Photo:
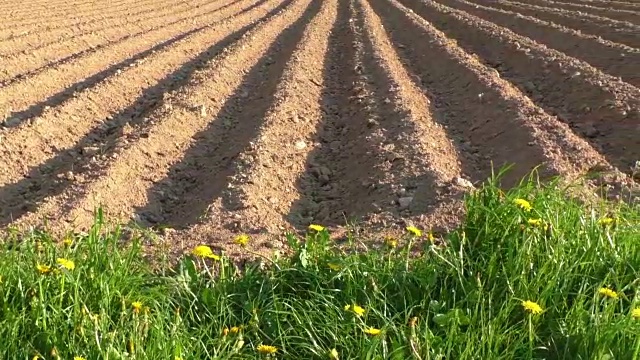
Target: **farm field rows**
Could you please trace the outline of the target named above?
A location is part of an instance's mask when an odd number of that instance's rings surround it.
[[[169,227],[166,237],[189,244],[212,238],[225,247],[234,232],[274,233],[318,223],[337,227],[354,218],[376,229],[417,223],[438,228],[453,225],[460,216],[460,199],[473,182],[484,180],[496,166],[515,164],[506,181],[514,181],[541,163],[545,174],[574,177],[597,172],[607,174],[597,179],[615,189],[634,186],[631,169],[640,157],[640,2],[589,0],[548,1],[434,0],[196,0],[174,2],[163,0],[118,0],[108,3],[91,0],[24,1],[19,4],[0,0],[0,199],[0,228],[37,226],[45,220],[54,232],[91,225],[95,207],[101,205],[112,218],[152,227]]]

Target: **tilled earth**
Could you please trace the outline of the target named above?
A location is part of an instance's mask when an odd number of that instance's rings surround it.
[[[95,207],[102,205],[110,219],[164,230],[161,235],[177,248],[205,241],[234,252],[231,238],[240,231],[258,235],[267,249],[281,244],[273,235],[317,223],[338,228],[353,222],[378,232],[393,231],[409,224],[442,230],[460,220],[462,195],[504,164],[515,164],[504,181],[509,185],[540,164],[543,174],[576,178],[590,173],[594,185],[606,185],[614,192],[635,187],[632,168],[640,156],[640,2],[593,0],[188,0],[115,0],[107,2],[94,0],[0,0],[0,228],[46,226],[58,233],[91,225]]]

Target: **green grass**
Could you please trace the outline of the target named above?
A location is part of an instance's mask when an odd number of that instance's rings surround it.
[[[503,194],[493,178],[466,199],[467,218],[458,230],[444,236],[445,247],[407,233],[395,247],[366,245],[356,238],[339,247],[331,243],[326,230],[310,234],[304,239],[288,236],[295,256],[276,260],[267,270],[252,266],[239,272],[227,258],[201,260],[186,254],[175,266],[150,266],[142,256],[138,238],[124,245],[118,229],[106,229],[100,213],[90,234],[75,236],[69,247],[41,232],[9,238],[0,251],[0,357],[8,359],[32,359],[36,354],[46,359],[73,359],[74,355],[90,359],[251,359],[267,357],[255,351],[260,344],[277,346],[276,359],[330,359],[329,353],[334,347],[343,359],[634,359],[640,355],[640,320],[633,319],[632,310],[640,306],[640,239],[638,229],[639,210],[609,203],[588,207],[570,199],[557,183],[541,185],[531,179]],[[545,309],[540,315],[526,313],[521,301],[532,300]],[[57,258],[71,259],[76,264],[73,270],[60,269]],[[366,310],[362,317],[344,309],[346,304],[357,304]],[[598,290],[607,286],[619,295],[617,299],[605,298]],[[533,209],[527,212],[513,202],[518,198],[529,200]],[[40,275],[37,264],[49,265],[58,270]],[[382,330],[378,336],[363,333],[368,326]],[[528,219],[539,219],[551,227],[530,225]],[[242,327],[238,333],[223,334],[223,328]],[[599,224],[602,217],[615,217],[612,225]],[[144,304],[139,312],[134,311],[133,302]]]

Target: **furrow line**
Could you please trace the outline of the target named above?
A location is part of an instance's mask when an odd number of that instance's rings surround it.
[[[204,133],[200,145],[189,149],[181,164],[204,164],[189,174],[180,171],[180,178],[174,178],[177,172],[170,172],[169,183],[173,179],[196,179],[195,183],[188,184],[190,191],[181,196],[177,207],[173,204],[165,204],[165,210],[171,209],[168,223],[183,227],[202,216],[202,221],[195,233],[202,234],[203,230],[223,227],[238,231],[255,232],[260,229],[276,230],[288,226],[286,217],[292,205],[300,196],[294,182],[309,168],[305,161],[313,147],[310,143],[303,148],[299,146],[301,141],[306,144],[313,135],[317,124],[322,119],[323,61],[328,49],[328,36],[337,17],[337,0],[314,3],[294,27],[288,29],[278,50],[270,61],[274,62],[267,71],[262,73],[262,84],[257,88],[245,82],[250,87],[259,91],[264,97],[251,102],[253,108],[249,111],[244,109],[243,100],[235,97],[229,99],[218,114],[217,119],[236,123],[230,138],[241,143],[231,151],[223,150],[224,137],[216,136],[216,132]],[[213,188],[210,181],[212,174],[216,174]],[[296,123],[292,119],[304,119]]]
[[[509,11],[478,5],[465,0],[435,0],[439,3],[460,10],[509,29],[520,35],[525,36],[539,43],[562,52],[568,55],[585,61],[594,67],[610,75],[620,77],[626,82],[640,88],[640,50],[635,49],[564,27],[559,25]]]
[[[69,99],[62,105],[43,114],[38,121],[29,126],[18,127],[4,132],[0,148],[3,163],[0,167],[0,185],[18,182],[26,176],[32,178],[45,176],[57,168],[46,163],[56,163],[61,159],[54,160],[59,152],[63,152],[68,156],[83,156],[83,147],[90,146],[85,143],[113,133],[122,133],[125,124],[129,124],[150,108],[159,105],[164,97],[163,92],[179,86],[188,80],[189,71],[198,64],[188,61],[204,51],[223,51],[218,46],[208,47],[211,39],[219,39],[221,44],[226,44],[224,40],[231,41],[217,28],[236,29],[254,22],[267,11],[266,7],[276,0],[272,0],[259,7],[211,24],[210,28],[173,42],[169,41],[139,54],[139,60],[145,60],[137,66],[129,66],[128,62],[118,63],[110,73],[106,73],[101,82]]]
[[[131,14],[127,16],[118,17],[115,21],[102,21],[91,23],[87,26],[64,27],[52,29],[46,32],[41,31],[14,38],[7,40],[0,40],[0,56],[7,58],[14,56],[24,56],[56,44],[64,44],[65,41],[70,40],[92,45],[96,42],[114,36],[107,32],[112,29],[119,30],[121,34],[125,29],[132,28],[139,23],[143,23],[146,21],[153,22],[167,15],[173,15],[177,16],[188,11],[194,11],[191,5],[184,3],[175,5],[175,1],[163,0],[156,3],[156,7],[152,10],[144,9],[138,14]],[[81,38],[88,35],[94,38]]]
[[[581,12],[599,16],[606,18],[638,24],[640,20],[640,12],[631,10],[626,10],[611,8],[602,8],[584,4],[574,4],[545,0],[527,0],[528,3],[542,6]]]
[[[638,38],[638,29],[624,22],[611,23],[600,21],[602,19],[587,18],[575,13],[554,9],[546,8],[529,4],[507,1],[481,0],[470,0],[471,2],[483,5],[512,11],[568,27],[594,36],[598,36],[611,41],[627,45],[640,51],[640,41]]]
[[[393,183],[390,189],[398,198],[394,203],[400,211],[401,218],[396,218],[402,225],[406,225],[403,219],[408,218],[437,230],[450,229],[458,224],[462,210],[461,195],[470,188],[464,188],[466,178],[478,180],[482,166],[477,154],[470,152],[469,143],[462,138],[452,138],[443,125],[433,101],[415,81],[415,77],[404,64],[394,46],[394,42],[385,31],[380,18],[372,11],[371,7],[366,1],[354,0],[356,9],[363,22],[364,63],[370,68],[378,87],[377,104],[380,108],[378,120],[384,133],[386,146],[393,144],[393,150],[397,156],[387,156],[386,161],[392,163],[386,171],[391,174]],[[364,75],[362,81],[365,86],[373,83]],[[398,177],[398,175],[409,172],[411,176]],[[380,88],[388,91],[387,98]],[[407,207],[404,202],[410,201]],[[364,74],[370,73],[365,69]],[[384,220],[381,224],[386,227]],[[466,166],[463,170],[463,162]]]
[[[59,18],[45,20],[40,18],[31,22],[25,22],[21,19],[11,23],[3,22],[4,27],[0,28],[0,35],[4,41],[15,38],[20,38],[33,33],[42,32],[54,29],[63,28],[69,28],[126,16],[131,14],[132,9],[143,8],[139,12],[155,7],[153,1],[149,0],[132,7],[127,2],[120,8],[115,9],[108,7],[109,11],[105,12],[104,10],[96,11],[94,15],[72,14],[74,16],[64,15]],[[33,19],[33,15],[31,15],[28,19]]]
[[[19,33],[21,28],[42,30],[47,28],[52,25],[59,27],[65,25],[64,21],[88,20],[99,19],[103,18],[107,15],[113,16],[124,13],[128,14],[134,9],[153,7],[153,0],[144,0],[139,3],[131,4],[131,1],[123,0],[116,4],[112,4],[98,7],[94,4],[90,4],[85,11],[80,11],[76,8],[72,8],[69,13],[64,13],[56,14],[43,10],[36,12],[28,12],[22,17],[17,17],[15,14],[2,22],[0,29],[0,34],[4,34],[6,30],[13,30]],[[67,26],[77,24],[70,22]]]
[[[513,166],[503,181],[507,184],[513,184],[540,164],[543,174],[552,174],[570,177],[581,175],[593,167],[600,165],[607,166],[606,160],[586,142],[575,135],[567,125],[548,115],[514,86],[500,77],[494,70],[481,63],[478,58],[467,53],[452,40],[421,17],[395,0],[371,0],[370,4],[382,23],[407,68],[413,75],[414,83],[428,93],[434,105],[434,119],[438,120],[452,139],[461,139],[469,155],[478,160],[470,162],[461,156],[463,174],[476,174],[483,178],[491,175],[491,164],[496,168],[509,164]],[[425,41],[415,42],[416,36],[420,36]]]
[[[199,19],[204,25],[197,26],[188,18],[173,25],[148,32],[141,36],[134,37],[98,50],[55,67],[45,69],[34,76],[19,80],[0,89],[0,114],[6,114],[5,127],[12,127],[18,126],[41,115],[49,108],[59,105],[82,90],[94,86],[108,77],[117,73],[127,66],[132,66],[143,61],[146,56],[173,43],[185,42],[189,38],[213,27],[215,22],[251,9],[255,5],[266,0],[261,0],[257,3],[253,0],[243,0],[229,7],[213,12]]]
[[[82,179],[54,184],[30,200],[42,202],[40,207],[34,206],[31,213],[14,206],[13,219],[20,218],[14,225],[38,224],[45,217],[53,217],[86,227],[91,221],[93,206],[101,203],[115,218],[122,219],[132,215],[136,208],[147,205],[147,190],[166,175],[173,164],[180,162],[188,149],[203,142],[213,126],[219,131],[220,142],[215,142],[223,152],[236,144],[240,149],[244,147],[238,140],[253,125],[239,122],[232,127],[217,115],[230,99],[260,98],[261,92],[249,92],[249,81],[256,81],[255,85],[262,86],[263,80],[256,78],[263,72],[270,72],[283,65],[270,59],[280,47],[288,46],[292,37],[300,37],[302,23],[317,10],[321,2],[306,0],[295,1],[287,0],[276,6],[273,0],[259,9],[217,26],[218,33],[198,38],[201,55],[185,54],[192,59],[146,92],[153,93],[158,102],[149,106],[142,103],[150,96],[145,94],[118,115],[121,121],[114,124],[116,129],[100,135],[99,128],[88,134],[72,148],[60,152],[47,163],[55,166],[55,173],[37,175],[35,183],[49,185],[58,175],[72,169],[81,169]],[[101,160],[91,161],[91,155],[73,156],[90,145],[99,146],[103,155]],[[8,194],[18,195],[20,188],[28,187],[29,180],[25,179],[8,187]],[[64,221],[56,221],[59,230],[65,227]],[[252,104],[247,104],[246,110],[251,112]],[[261,118],[252,118],[253,123],[260,122]],[[206,114],[202,114],[202,105],[206,110]],[[115,195],[124,192],[122,197]]]
[[[116,46],[131,39],[138,37],[143,37],[150,32],[164,29],[177,24],[187,24],[196,26],[203,18],[206,22],[207,17],[236,4],[240,0],[223,0],[223,2],[210,2],[211,8],[202,7],[197,10],[191,9],[181,13],[175,13],[164,19],[156,19],[150,24],[145,27],[141,27],[134,24],[117,28],[107,37],[104,33],[75,37],[70,42],[56,42],[51,46],[32,51],[25,55],[15,56],[9,60],[5,61],[5,66],[0,77],[0,88],[4,87],[21,80],[31,77],[55,67],[81,59],[101,50]],[[257,4],[265,0],[255,0]]]
[[[16,15],[25,15],[26,19],[30,13],[33,17],[33,14],[39,13],[46,16],[55,15],[68,14],[76,9],[80,9],[81,10],[85,8],[91,9],[96,7],[96,4],[104,4],[104,3],[91,0],[93,1],[87,1],[77,4],[71,1],[61,1],[57,3],[38,4],[34,4],[34,6],[28,7],[16,7],[15,3],[11,7],[0,8],[0,14],[7,17],[9,19],[16,19]],[[129,0],[120,0],[110,4],[112,6],[129,2]],[[108,8],[110,6],[104,6],[102,9]]]
[[[38,1],[17,3],[14,1],[6,1],[8,2],[7,6],[0,6],[0,11],[5,12],[17,11],[24,12],[32,12],[38,9],[60,8],[61,7],[71,9],[76,6],[83,6],[89,4],[93,4],[99,1],[94,0],[81,1],[73,0],[67,1],[63,0],[50,2],[46,1]],[[5,5],[1,1],[0,5]]]
[[[610,163],[626,173],[640,156],[640,139],[637,135],[640,125],[640,89],[603,73],[588,64],[546,47],[524,37],[467,13],[447,7],[429,0],[400,0],[419,15],[456,41],[467,52],[474,53],[500,76],[511,82],[530,97],[549,114],[554,115],[567,124],[607,158]]]
[[[583,4],[595,6],[597,7],[608,8],[622,9],[636,11],[640,11],[640,3],[631,1],[629,2],[618,1],[598,0],[572,0],[568,1],[564,1],[563,3],[568,4]]]

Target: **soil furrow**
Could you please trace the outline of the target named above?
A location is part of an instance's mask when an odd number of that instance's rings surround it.
[[[287,39],[300,33],[300,16],[304,12],[306,17],[311,10],[304,10],[310,1],[292,2],[288,0],[277,6],[272,0],[260,8],[216,27],[218,32],[197,39],[201,54],[185,54],[191,60],[167,76],[139,97],[137,101],[113,117],[111,129],[107,131],[96,128],[71,148],[60,152],[46,164],[55,165],[53,173],[34,172],[30,181],[26,179],[3,188],[2,193],[17,195],[31,183],[42,186],[41,192],[29,198],[31,203],[46,200],[36,212],[27,214],[19,223],[38,223],[44,215],[68,220],[77,219],[79,224],[85,225],[91,221],[92,204],[104,203],[116,215],[131,216],[135,207],[142,207],[146,202],[146,192],[153,182],[161,180],[167,173],[168,168],[180,158],[191,142],[200,143],[212,116],[217,118],[211,123],[225,126],[216,114],[232,94],[250,90],[242,83],[248,79],[241,76],[259,61],[264,66],[269,49],[287,43],[280,34],[286,34]],[[78,155],[88,146],[100,147],[101,160],[93,161],[90,154]],[[53,180],[70,170],[81,172],[72,182]],[[15,218],[30,211],[14,207],[13,216]],[[295,22],[299,24],[282,33],[283,29]],[[223,141],[235,139],[220,133]],[[120,191],[129,192],[121,197],[114,195]],[[9,214],[5,214],[2,219],[7,222]],[[200,106],[207,109],[204,117]],[[251,92],[251,96],[260,96],[260,93]],[[319,2],[314,2],[313,9],[319,6]],[[274,62],[271,66],[278,67],[279,63]],[[149,99],[156,100],[148,104]]]
[[[22,20],[17,21],[11,24],[4,22],[5,27],[0,28],[0,37],[3,40],[18,40],[30,35],[54,30],[63,28],[70,29],[87,27],[96,23],[100,24],[117,19],[145,12],[156,7],[153,2],[145,2],[132,7],[126,2],[121,9],[116,9],[110,8],[107,10],[99,11],[90,16],[86,15],[73,14],[73,16],[62,16],[58,19],[41,19],[31,22],[26,22]],[[141,9],[133,13],[132,9]],[[31,15],[30,19],[34,18]]]
[[[637,24],[640,23],[640,12],[631,10],[623,10],[610,7],[606,8],[602,8],[584,4],[574,4],[544,0],[527,0],[527,3],[547,7],[570,10],[571,11],[577,11],[602,17],[622,21],[626,21]]]
[[[182,66],[186,70],[175,72],[183,64],[190,64],[189,59],[207,49],[209,39],[213,38],[222,39],[225,34],[217,30],[219,26],[240,28],[247,23],[252,23],[267,10],[256,8],[251,11],[242,13],[230,19],[211,24],[211,28],[195,36],[182,38],[182,41],[170,39],[140,54],[138,58],[130,59],[115,65],[95,87],[87,89],[69,98],[64,104],[47,112],[31,125],[5,131],[0,146],[5,164],[0,169],[0,185],[17,181],[29,173],[31,178],[44,176],[56,167],[37,165],[48,161],[62,151],[66,151],[68,155],[75,151],[69,150],[75,145],[85,143],[103,133],[109,134],[123,129],[124,123],[119,126],[120,122],[130,120],[132,114],[141,114],[146,107],[157,106],[163,97],[161,91],[169,86],[176,86],[187,80],[184,72],[191,68]],[[74,156],[82,156],[82,149],[76,149]],[[131,103],[131,99],[140,99]],[[77,140],[84,136],[84,141]],[[84,117],[92,120],[84,121]],[[209,50],[219,49],[214,47]]]
[[[455,150],[443,131],[432,122],[428,99],[412,84],[397,58],[388,52],[391,45],[375,32],[381,26],[369,17],[367,24],[359,7],[344,0],[339,11],[339,20],[331,36],[325,63],[321,104],[323,113],[314,137],[305,141],[318,145],[308,154],[305,171],[296,182],[301,197],[291,208],[288,218],[293,225],[305,226],[311,223],[338,226],[365,221],[377,227],[386,227],[400,223],[404,224],[405,218],[420,215],[425,221],[437,203],[445,203],[445,189],[460,172]],[[433,225],[438,221],[431,215],[430,220]],[[451,214],[443,211],[440,215],[444,217]]]
[[[565,55],[472,15],[426,0],[400,0],[405,4],[409,4],[412,10],[456,41],[466,51],[477,54],[484,63],[493,68],[502,77],[516,85],[522,92],[527,94],[548,113],[557,117],[568,124],[621,171],[628,172],[640,155],[640,139],[637,135],[640,125],[640,90],[615,78],[604,74],[587,64]]]
[[[434,119],[439,121],[452,139],[460,139],[460,144],[466,148],[467,156],[461,157],[463,173],[485,177],[491,175],[491,164],[497,168],[506,164],[513,165],[504,182],[509,185],[517,181],[534,167],[540,165],[543,173],[570,176],[580,175],[594,166],[601,164],[606,166],[606,161],[586,142],[578,137],[564,124],[547,114],[510,83],[500,78],[494,70],[482,64],[479,59],[465,52],[457,44],[412,11],[394,0],[375,0],[370,3],[397,49],[416,85],[424,89],[432,100]],[[416,36],[421,36],[425,41],[415,42]],[[469,162],[468,155],[478,160]]]
[[[164,29],[179,24],[185,24],[194,26],[201,20],[207,21],[208,17],[237,3],[241,0],[228,0],[221,2],[212,2],[210,8],[203,7],[199,9],[176,14],[164,19],[157,19],[145,27],[134,25],[121,27],[108,34],[102,33],[76,37],[68,42],[56,42],[51,46],[32,51],[27,55],[15,56],[10,60],[4,61],[6,65],[0,75],[0,88],[5,87],[13,83],[36,75],[49,69],[87,57],[91,54],[115,46],[131,39],[146,36],[148,32]],[[258,0],[256,4],[262,2]]]
[[[322,66],[328,43],[328,35],[337,16],[337,0],[315,2],[297,24],[282,34],[279,48],[272,50],[263,65],[258,65],[248,73],[242,89],[226,102],[217,116],[217,121],[230,122],[235,128],[228,132],[229,138],[240,139],[239,146],[226,150],[221,132],[209,128],[202,133],[202,142],[188,150],[180,165],[186,165],[187,171],[170,172],[169,181],[176,180],[183,184],[187,180],[189,191],[179,195],[179,204],[164,203],[164,209],[169,211],[165,224],[180,228],[197,223],[200,215],[205,228],[223,227],[250,232],[266,229],[276,231],[286,224],[285,216],[299,195],[294,185],[296,179],[305,169],[304,159],[313,146],[296,147],[296,143],[311,138],[315,125],[321,117]],[[242,91],[257,91],[263,96],[256,99],[242,99]],[[245,109],[244,102],[251,101],[252,110]],[[293,118],[305,119],[294,124]],[[166,185],[166,179],[158,185]],[[149,194],[158,193],[152,189]],[[266,71],[260,69],[268,65]],[[202,165],[189,168],[194,164]]]
[[[0,8],[0,16],[13,20],[18,19],[33,19],[33,14],[37,14],[42,17],[45,16],[49,16],[68,15],[75,12],[78,13],[82,10],[95,8],[100,9],[106,9],[110,6],[118,6],[118,4],[125,4],[130,2],[130,0],[119,0],[109,4],[110,5],[104,5],[104,3],[95,1],[89,1],[77,3],[62,1],[57,3],[33,4],[35,6],[23,7],[16,7],[15,2],[12,6],[5,8]],[[24,18],[18,18],[19,15],[24,15]],[[96,4],[104,6],[102,7],[96,6]],[[32,18],[28,18],[30,14]]]
[[[31,32],[45,30],[54,25],[55,27],[68,26],[72,26],[86,22],[130,14],[132,10],[140,8],[153,8],[153,0],[145,0],[141,2],[132,5],[130,1],[123,1],[119,4],[114,4],[106,5],[102,7],[93,5],[88,6],[87,11],[82,12],[77,9],[72,9],[71,13],[53,14],[45,10],[37,12],[35,17],[33,12],[26,13],[23,18],[11,16],[3,21],[0,30],[0,34],[5,35],[7,31],[19,36],[26,31]]]
[[[621,77],[626,82],[640,88],[640,51],[576,31],[562,26],[537,19],[533,17],[521,15],[514,12],[487,7],[462,0],[435,0],[439,3],[468,13],[501,26],[508,28],[518,34],[528,37],[537,42],[582,60],[610,75]]]
[[[112,38],[126,29],[130,32],[137,29],[136,25],[148,22],[156,22],[163,17],[170,15],[178,16],[189,11],[196,13],[194,7],[186,3],[176,4],[171,1],[157,1],[152,9],[144,9],[138,14],[132,14],[118,17],[113,21],[106,20],[90,23],[86,26],[64,27],[41,31],[10,39],[0,41],[0,55],[6,59],[17,55],[24,56],[51,46],[57,44],[63,45],[65,41],[69,40],[93,45],[96,41]],[[93,36],[93,38],[81,38],[84,36]],[[114,30],[119,32],[112,35]]]
[[[82,90],[94,86],[106,78],[115,74],[127,66],[133,66],[137,63],[143,61],[146,56],[173,43],[180,42],[205,30],[211,29],[212,23],[248,10],[241,8],[250,4],[255,0],[244,0],[230,7],[214,12],[200,20],[204,25],[199,26],[187,19],[173,25],[146,33],[144,37],[136,37],[100,50],[53,68],[48,68],[32,77],[17,81],[5,87],[0,89],[0,114],[6,114],[5,127],[14,127],[41,115],[48,108],[59,105]]]
[[[568,27],[585,33],[591,35],[600,37],[635,48],[636,50],[640,50],[640,41],[638,38],[638,29],[634,27],[630,27],[629,24],[619,22],[614,24],[601,21],[599,19],[587,18],[571,12],[514,2],[506,1],[484,0],[470,0],[471,2],[483,5],[502,9],[512,11]]]
[[[584,4],[598,7],[603,8],[611,8],[628,10],[635,11],[640,11],[640,3],[631,1],[626,2],[620,1],[596,0],[567,0],[562,3],[569,4]]]

